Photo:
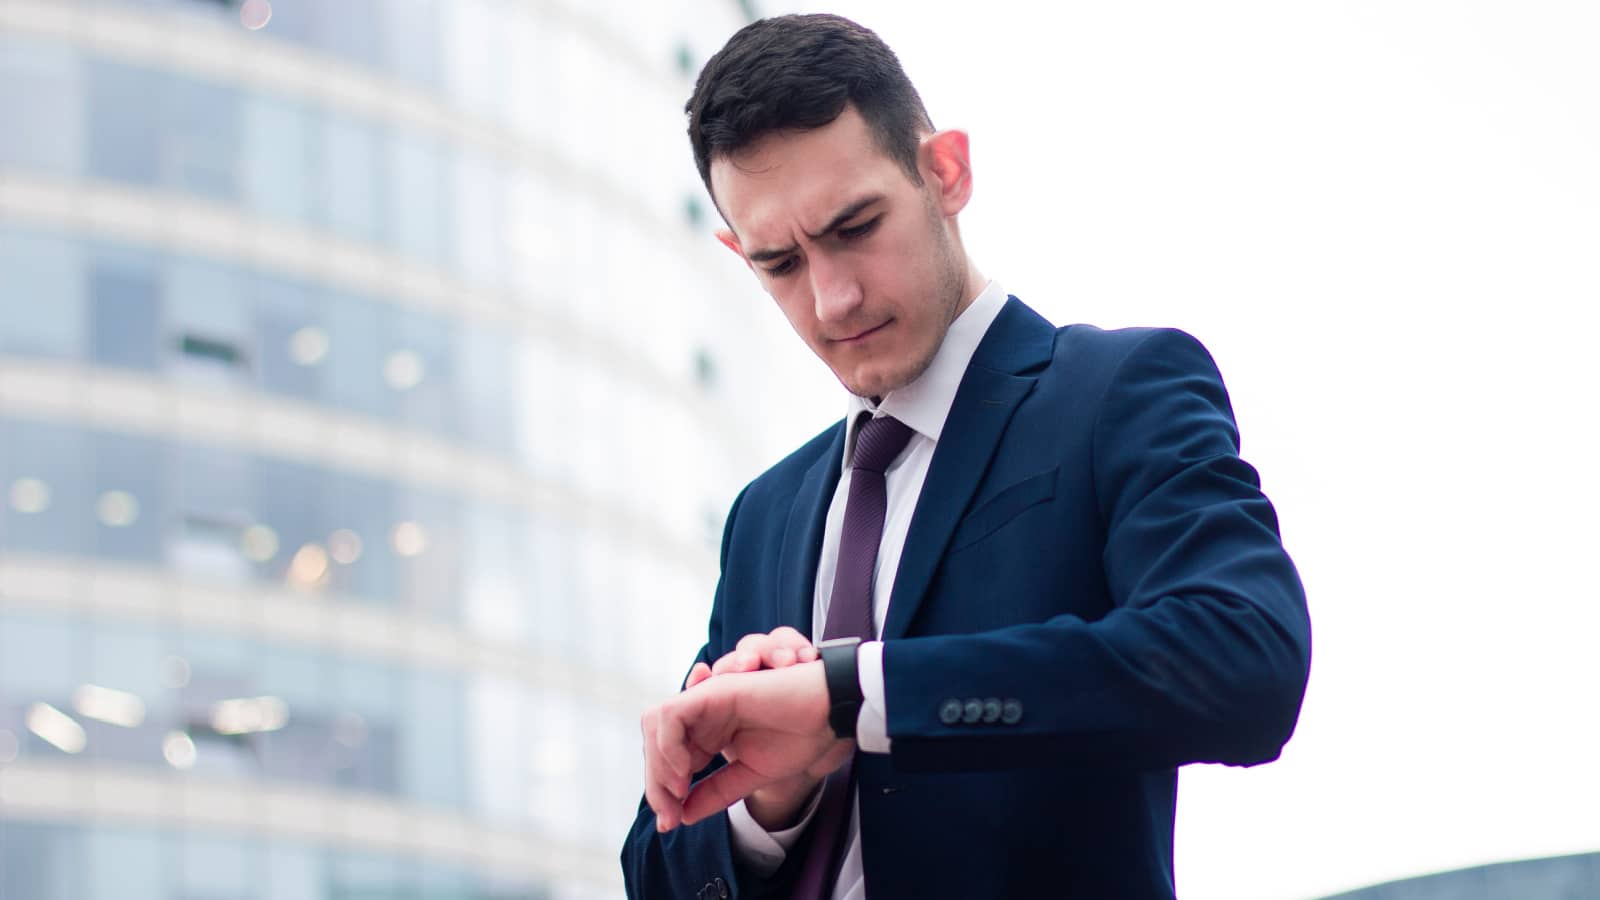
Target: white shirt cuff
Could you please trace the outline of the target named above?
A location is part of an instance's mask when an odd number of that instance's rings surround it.
[[[857,748],[864,752],[881,754],[891,752],[891,741],[887,732],[887,721],[883,667],[883,643],[879,641],[869,641],[861,644],[857,650],[858,678],[864,700],[858,716],[856,732]]]
[[[819,804],[821,789],[814,791],[804,814],[795,826],[771,833],[753,819],[742,799],[728,808],[731,839],[735,853],[741,861],[762,877],[770,876],[780,868],[789,852],[797,843],[814,816]]]

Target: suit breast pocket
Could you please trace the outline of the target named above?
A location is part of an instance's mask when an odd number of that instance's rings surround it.
[[[954,553],[989,536],[1028,509],[1040,504],[1052,501],[1055,497],[1057,469],[1052,469],[1010,485],[983,502],[963,519],[954,534],[949,552]]]

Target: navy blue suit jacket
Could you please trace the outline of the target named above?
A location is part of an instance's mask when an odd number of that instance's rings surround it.
[[[1058,329],[1011,297],[981,343],[960,385],[910,525],[882,636],[890,754],[857,756],[863,860],[869,900],[951,897],[1047,897],[1136,900],[1173,897],[1172,844],[1177,766],[1204,761],[1246,765],[1274,760],[1295,727],[1309,669],[1310,631],[1303,590],[1254,469],[1239,457],[1236,426],[1221,377],[1203,346],[1181,331],[1144,329],[1105,331],[1082,325]],[[841,421],[747,485],[730,512],[722,544],[722,572],[700,661],[715,661],[743,635],[789,624],[810,635],[815,575],[827,510],[840,472],[844,427]],[[660,836],[644,803],[621,855],[631,898],[782,896],[792,865],[763,880],[738,869],[725,814]]]

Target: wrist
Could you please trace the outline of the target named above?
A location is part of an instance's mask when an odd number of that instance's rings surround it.
[[[766,831],[775,832],[792,828],[805,817],[820,782],[805,776],[799,776],[756,790],[745,798],[745,806],[752,819]]]
[[[828,723],[834,737],[843,740],[854,739],[864,695],[860,686],[858,656],[861,640],[857,636],[820,642],[817,646],[823,665],[829,706]]]

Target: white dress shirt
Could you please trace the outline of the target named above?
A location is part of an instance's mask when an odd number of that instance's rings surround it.
[[[906,448],[886,472],[887,507],[874,577],[874,617],[877,634],[882,632],[905,539],[934,452],[958,388],[975,351],[1008,297],[996,282],[990,281],[970,306],[953,322],[928,368],[914,382],[884,397],[875,407],[869,399],[850,395],[845,419],[847,426],[841,476],[829,507],[816,577],[813,618],[818,627],[827,620],[851,475],[848,464],[854,445],[857,415],[864,410],[896,418],[914,430]],[[768,832],[754,820],[741,800],[728,809],[733,847],[747,865],[765,875],[777,871],[814,816],[819,791],[798,825],[778,832]],[[857,724],[857,746],[862,752],[889,753],[881,641],[871,641],[859,646],[858,672],[864,700]],[[857,801],[853,806],[848,826],[849,843],[832,896],[834,900],[865,900]]]

